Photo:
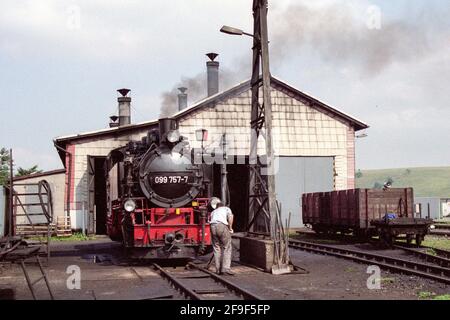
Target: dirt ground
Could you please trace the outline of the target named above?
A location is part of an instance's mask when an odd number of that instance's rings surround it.
[[[295,274],[276,276],[233,262],[233,269],[237,275],[228,279],[267,299],[281,300],[290,299],[294,300],[307,299],[337,299],[341,300],[368,299],[399,300],[410,299],[414,300],[435,294],[440,295],[450,293],[450,286],[438,283],[425,279],[382,271],[381,276],[381,289],[367,289],[367,281],[369,277],[368,266],[337,258],[308,253],[291,249],[291,260],[297,265],[307,270],[308,274]],[[46,267],[51,286],[57,299],[86,299],[90,300],[119,299],[148,299],[170,295],[177,299],[182,298],[147,264],[132,264],[123,261],[120,245],[106,239],[78,242],[56,243],[52,245],[53,256]],[[15,290],[15,299],[32,299],[19,266],[12,265],[0,268],[0,289],[4,290],[9,288]],[[68,289],[67,283],[71,273],[67,271],[70,266],[80,267],[81,277],[81,288]],[[38,299],[47,299],[48,295],[42,285],[38,285]],[[30,264],[29,269],[34,280],[37,276],[37,267]],[[238,260],[239,252],[234,250],[234,261]],[[182,267],[170,270],[173,272],[183,271]],[[204,257],[203,261],[207,262],[209,257]]]

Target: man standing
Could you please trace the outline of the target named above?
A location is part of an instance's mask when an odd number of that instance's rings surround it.
[[[217,274],[235,275],[231,270],[231,256],[232,252],[231,237],[233,221],[233,215],[231,209],[227,207],[220,201],[216,200],[217,204],[215,210],[211,214],[211,219],[210,223],[216,270]]]

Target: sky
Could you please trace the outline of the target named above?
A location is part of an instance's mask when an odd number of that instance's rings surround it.
[[[52,143],[54,137],[106,128],[110,116],[117,113],[117,88],[131,88],[133,122],[141,122],[158,118],[165,95],[181,84],[204,78],[206,53],[218,52],[221,65],[222,88],[250,78],[251,38],[231,36],[219,33],[220,26],[227,24],[252,32],[251,0],[174,0],[130,1],[108,0],[41,0],[3,1],[0,16],[0,146],[14,149],[16,166],[27,167],[37,164],[41,169],[48,170],[63,167]],[[357,139],[356,149],[357,169],[368,169],[449,165],[450,73],[450,5],[448,0],[269,0],[269,26],[271,69],[273,75],[370,125],[366,138]],[[190,102],[200,99],[205,92],[195,92],[191,89]]]

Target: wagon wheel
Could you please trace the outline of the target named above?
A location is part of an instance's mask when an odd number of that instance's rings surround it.
[[[408,245],[411,245],[413,240],[413,235],[409,234],[406,236],[406,241]]]
[[[368,241],[370,237],[367,231],[368,230],[361,230],[359,229],[354,232],[354,233],[357,239],[360,241],[368,242]]]
[[[322,234],[323,236],[325,232],[322,227],[321,227],[314,225],[312,227],[313,231],[317,233],[317,234],[322,236]]]
[[[424,239],[424,236],[420,234],[417,234],[416,237],[416,244],[419,248],[421,246]]]
[[[392,247],[393,241],[392,235],[389,232],[385,231],[381,231],[380,236],[380,238],[382,246],[387,247]]]

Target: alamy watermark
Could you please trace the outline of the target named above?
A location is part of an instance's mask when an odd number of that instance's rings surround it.
[[[375,265],[370,265],[367,269],[366,273],[370,275],[367,280],[367,288],[370,290],[381,290],[381,270],[379,266]]]
[[[216,141],[212,141],[209,146],[206,146],[202,148],[197,147],[191,148],[188,142],[184,140],[176,144],[171,151],[173,156],[180,155],[190,159],[191,163],[198,165],[203,164],[211,165],[216,164],[220,165],[225,164],[230,165],[234,164],[245,165],[250,165],[259,164],[261,167],[261,173],[263,176],[276,175],[279,169],[279,157],[274,156],[272,161],[270,161],[266,154],[258,154],[258,156],[250,157],[242,154],[248,154],[251,142],[249,138],[242,142],[242,138],[232,134],[227,134],[227,143],[225,147]],[[262,148],[262,140],[258,146]],[[263,149],[258,148],[260,152]]]
[[[69,30],[74,31],[81,29],[81,8],[77,5],[72,5],[66,8],[66,26]]]
[[[367,16],[366,25],[369,30],[380,30],[382,27],[382,12],[380,7],[373,5],[372,5],[367,8],[366,13]]]
[[[66,272],[69,275],[66,281],[66,285],[67,289],[72,290],[80,290],[81,288],[81,268],[77,265],[71,265],[67,267]]]

